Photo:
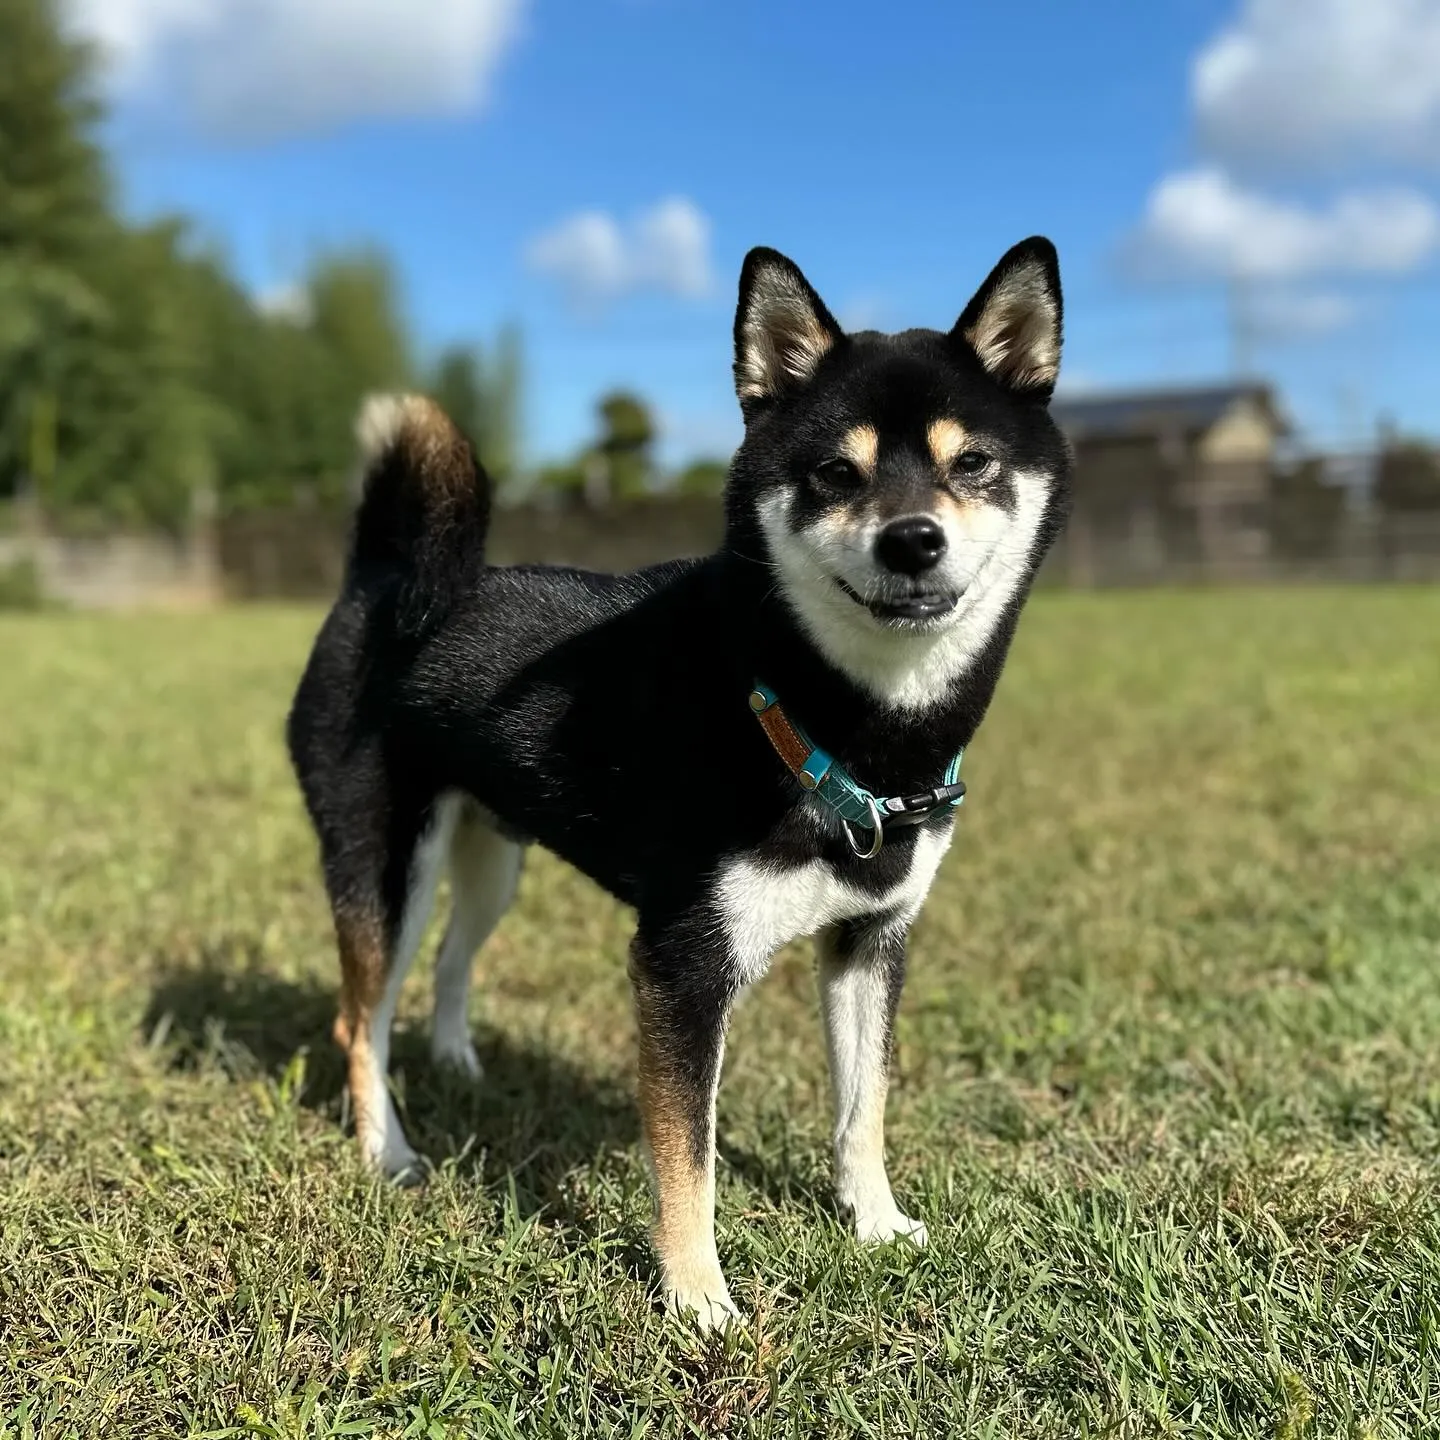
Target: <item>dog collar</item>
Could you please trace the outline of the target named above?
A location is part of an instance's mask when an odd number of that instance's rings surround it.
[[[811,741],[807,734],[785,714],[774,691],[757,680],[749,696],[749,704],[775,751],[804,791],[814,794],[838,815],[852,850],[859,858],[872,859],[882,848],[886,829],[918,824],[942,808],[954,809],[963,802],[966,787],[959,777],[964,748],[950,761],[941,786],[910,796],[878,797],[855,781],[838,761]],[[858,844],[852,826],[872,832],[868,844]]]

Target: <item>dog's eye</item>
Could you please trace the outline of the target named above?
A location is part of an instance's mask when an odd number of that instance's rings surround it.
[[[858,469],[851,461],[841,458],[836,458],[826,461],[816,467],[813,473],[815,477],[827,485],[839,489],[851,489],[862,483],[862,477]]]
[[[972,450],[961,453],[954,462],[955,469],[961,474],[974,477],[981,474],[987,470],[992,463],[992,458],[986,453],[976,450]]]

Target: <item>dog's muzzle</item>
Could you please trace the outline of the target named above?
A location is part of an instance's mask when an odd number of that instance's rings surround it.
[[[963,592],[916,588],[907,593],[891,594],[868,600],[842,579],[836,577],[835,583],[854,602],[867,610],[876,618],[883,621],[924,621],[938,619],[952,612],[958,604]]]

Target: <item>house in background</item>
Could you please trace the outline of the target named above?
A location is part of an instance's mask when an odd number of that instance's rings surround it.
[[[1091,394],[1057,398],[1050,411],[1076,451],[1075,507],[1060,559],[1073,581],[1092,584],[1098,577],[1146,579],[1190,564],[1199,575],[1240,575],[1264,562],[1270,545],[1267,512],[1272,474],[1291,429],[1268,384],[1246,383]]]

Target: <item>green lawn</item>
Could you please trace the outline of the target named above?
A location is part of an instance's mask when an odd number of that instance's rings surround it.
[[[394,1076],[412,1138],[439,1166],[426,1190],[393,1192],[362,1174],[342,1125],[341,1069],[328,1037],[337,973],[314,853],[281,746],[282,717],[318,613],[260,609],[187,617],[40,616],[0,623],[0,1436],[574,1435],[1397,1436],[1440,1432],[1440,591],[1301,591],[1040,597],[1031,605],[992,716],[966,761],[971,800],[916,939],[899,1028],[889,1135],[896,1194],[930,1226],[929,1250],[860,1251],[835,1218],[828,1182],[828,1104],[809,950],[786,951],[736,1016],[720,1107],[719,1242],[744,1329],[701,1341],[657,1311],[645,1238],[648,1202],[631,1104],[626,915],[555,861],[535,857],[515,908],[481,960],[473,1015],[488,1075],[478,1089],[430,1070],[424,1033],[428,964],[406,992]]]

